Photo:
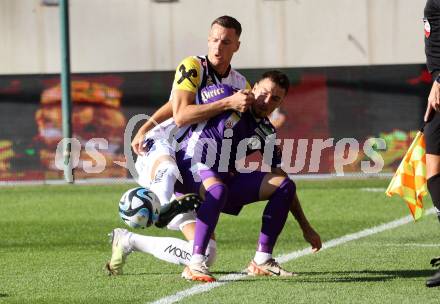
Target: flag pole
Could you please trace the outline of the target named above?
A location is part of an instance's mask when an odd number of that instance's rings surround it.
[[[62,127],[64,142],[63,150],[64,166],[64,178],[67,183],[73,183],[74,179],[71,156],[72,148],[70,141],[65,139],[72,138],[71,105],[71,91],[70,68],[69,22],[69,0],[59,0],[60,22],[61,44],[61,77],[62,99],[61,103],[62,105]]]

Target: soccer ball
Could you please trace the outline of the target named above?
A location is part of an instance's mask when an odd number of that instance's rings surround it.
[[[121,198],[119,204],[119,214],[122,220],[129,226],[133,228],[143,228],[148,227],[155,223],[159,218],[160,208],[161,206],[158,198],[152,191],[146,188],[138,187],[126,191]]]

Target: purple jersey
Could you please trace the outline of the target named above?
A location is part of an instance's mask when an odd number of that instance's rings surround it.
[[[275,144],[275,130],[268,118],[258,118],[254,116],[252,112],[249,110],[244,113],[232,111],[226,111],[206,121],[191,126],[184,136],[179,139],[180,144],[180,148],[176,155],[176,159],[179,165],[184,165],[183,168],[188,168],[188,163],[191,162],[191,166],[196,165],[197,170],[210,169],[219,172],[247,172],[242,166],[236,166],[236,160],[244,160],[244,157],[253,153],[259,151],[263,154],[265,163],[273,168],[280,167],[281,163],[281,154],[279,148]],[[201,96],[206,96],[205,104],[224,98],[233,94],[234,89],[227,85],[220,84],[206,87]]]

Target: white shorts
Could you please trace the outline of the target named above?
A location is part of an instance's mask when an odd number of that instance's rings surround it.
[[[149,188],[151,184],[152,180],[152,171],[153,165],[158,158],[165,155],[169,156],[175,160],[175,152],[168,141],[163,139],[149,139],[154,141],[154,142],[147,152],[143,154],[138,156],[135,165],[136,170],[138,174],[138,177],[136,181],[138,184],[145,188]]]
[[[173,230],[182,230],[185,225],[196,222],[196,215],[195,211],[188,211],[190,212],[180,214],[173,218],[169,224],[167,226],[168,229]]]
[[[158,158],[167,155],[174,159],[175,159],[175,152],[168,141],[163,139],[153,139],[154,141],[150,148],[145,154],[139,155],[136,161],[135,165],[138,175],[137,183],[145,188],[150,188],[152,180],[151,178],[153,165]],[[167,226],[168,229],[173,230],[181,230],[186,225],[191,223],[195,223],[196,219],[196,214],[193,210],[189,212],[180,214],[173,218],[173,219]]]

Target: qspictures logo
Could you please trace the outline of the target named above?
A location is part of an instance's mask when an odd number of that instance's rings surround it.
[[[257,136],[240,140],[236,149],[235,155],[231,155],[233,130],[228,128],[227,136],[219,144],[216,140],[209,138],[202,138],[198,139],[192,149],[191,165],[208,169],[216,165],[219,172],[226,172],[231,169],[229,159],[235,159],[235,172],[247,173],[259,170],[265,172],[270,172],[274,157],[281,160],[279,165],[286,173],[294,174],[305,170],[306,159],[308,163],[307,173],[319,173],[323,153],[327,150],[333,151],[333,168],[336,176],[345,176],[344,168],[351,166],[356,162],[360,164],[360,170],[366,174],[376,174],[382,171],[384,164],[384,160],[381,154],[387,147],[385,140],[381,138],[369,138],[361,143],[356,138],[344,138],[337,140],[333,138],[319,139],[291,139],[287,138],[281,139],[271,136],[267,137],[264,142]],[[83,145],[77,138],[65,138],[58,143],[55,155],[55,165],[59,170],[63,170],[66,161],[64,147],[70,144],[70,154],[67,159],[71,162],[71,168],[81,167],[86,173],[101,173],[107,166],[115,164],[128,170],[133,177],[137,180],[138,173],[135,167],[135,162],[131,149],[131,140],[135,126],[139,122],[146,119],[151,119],[149,115],[139,114],[130,119],[124,131],[124,149],[125,161],[114,161],[109,164],[103,154],[109,147],[109,141],[104,138],[92,138]],[[177,152],[188,147],[175,141],[169,128],[164,128],[156,123],[155,132],[157,138],[165,139],[167,145]],[[260,150],[263,145],[262,161],[252,161],[246,162],[246,155],[255,150]],[[80,153],[86,153],[90,160],[80,162]],[[164,144],[163,140],[154,142],[154,144]],[[295,143],[297,154],[293,155]],[[147,153],[139,157],[148,157]],[[360,157],[364,160],[359,161]]]

